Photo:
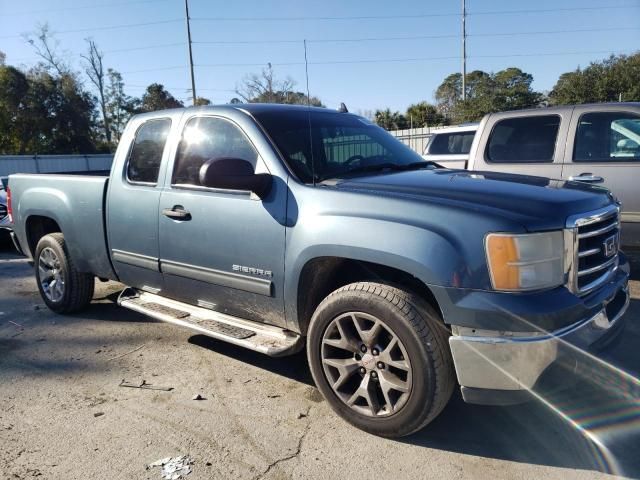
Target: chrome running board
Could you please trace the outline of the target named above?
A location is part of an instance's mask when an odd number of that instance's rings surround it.
[[[303,338],[296,333],[277,327],[239,318],[204,308],[169,299],[158,295],[130,288],[126,288],[119,296],[117,303],[121,306],[159,320],[188,328],[204,335],[268,355],[274,357],[283,356],[296,353],[304,346]]]

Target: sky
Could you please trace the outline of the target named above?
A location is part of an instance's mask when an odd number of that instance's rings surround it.
[[[408,105],[425,100],[432,103],[435,90],[447,75],[461,71],[461,0],[365,0],[247,0],[243,1],[189,0],[197,94],[218,103],[228,103],[246,75],[259,72],[270,61],[278,78],[291,77],[300,91],[306,90],[303,39],[307,40],[309,90],[331,108],[344,102],[353,113],[385,108],[404,111]],[[57,41],[57,48],[78,71],[83,67],[80,54],[86,52],[86,38],[93,38],[104,53],[104,65],[121,72],[129,95],[140,96],[151,82],[162,83],[173,95],[190,104],[190,90],[184,0],[22,0],[0,0],[0,50],[7,54],[6,63],[28,69],[38,61],[32,46],[23,37],[39,25],[47,22]],[[535,90],[550,91],[560,74],[619,53],[632,53],[640,50],[640,0],[539,0],[535,2],[510,0],[467,0],[467,72],[478,69],[492,73],[514,65],[533,75]]]

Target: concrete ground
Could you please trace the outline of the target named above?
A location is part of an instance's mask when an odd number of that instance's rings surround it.
[[[188,479],[218,479],[361,478],[365,479],[474,478],[507,479],[518,478],[609,478],[612,473],[640,479],[640,419],[638,381],[623,371],[640,375],[640,281],[633,282],[633,302],[627,314],[629,323],[623,337],[606,353],[584,358],[588,373],[568,390],[540,392],[538,400],[510,408],[465,405],[457,392],[444,412],[423,431],[401,440],[384,440],[355,429],[336,416],[314,388],[304,355],[273,360],[116,307],[114,301],[120,285],[98,282],[94,303],[87,311],[75,316],[59,316],[47,310],[38,294],[32,272],[25,260],[7,250],[0,252],[0,478],[93,479],[160,479],[159,469],[144,470],[146,464],[165,457],[187,454],[195,461]],[[169,391],[143,390],[118,386],[122,380],[173,388]],[[206,399],[191,400],[197,393]]]

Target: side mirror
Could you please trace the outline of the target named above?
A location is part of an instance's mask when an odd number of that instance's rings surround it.
[[[199,171],[199,180],[201,185],[206,187],[224,189],[249,191],[255,193],[258,197],[262,199],[267,196],[271,188],[272,182],[272,176],[268,174],[256,174],[251,163],[245,160],[234,158],[222,157],[224,158],[215,158],[207,160],[201,167]]]

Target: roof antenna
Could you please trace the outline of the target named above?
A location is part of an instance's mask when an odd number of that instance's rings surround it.
[[[310,143],[311,161],[312,179],[312,183],[315,188],[316,182],[315,163],[314,159],[313,138],[311,127],[311,109],[310,96],[309,83],[308,66],[307,51],[307,47],[306,38],[303,41],[304,48],[305,70],[306,83],[307,97],[307,105],[309,136]]]

